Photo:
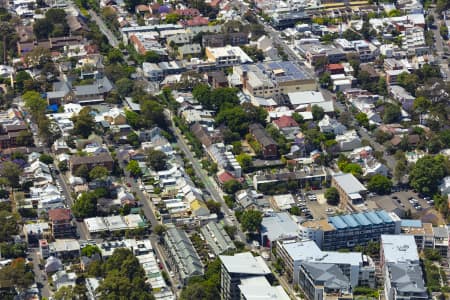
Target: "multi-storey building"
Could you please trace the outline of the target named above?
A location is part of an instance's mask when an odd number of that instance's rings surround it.
[[[54,238],[62,238],[69,237],[73,236],[74,232],[74,227],[71,221],[71,214],[70,209],[60,208],[56,208],[58,209],[53,209],[48,211],[48,213],[52,234]]]
[[[416,244],[413,236],[409,235],[382,235],[381,239],[380,262],[384,277],[384,285],[385,299],[390,300],[414,300],[429,299],[426,287],[424,282],[423,275]]]
[[[230,256],[223,255],[219,256],[222,264],[221,269],[221,300],[241,300],[241,292],[239,286],[242,282],[242,280],[249,278],[263,276],[269,276],[271,272],[267,265],[260,256],[254,257],[250,252],[241,253]]]
[[[352,287],[363,286],[375,287],[375,266],[372,260],[367,256],[359,252],[352,252],[344,253],[338,252],[322,251],[313,240],[306,241],[286,240],[277,242],[276,252],[277,250],[277,256],[283,260],[287,272],[292,278],[294,284],[298,284],[301,265],[307,263],[314,265],[315,264],[335,265],[340,269],[343,275],[347,277]]]
[[[321,249],[329,251],[355,247],[357,245],[366,245],[371,241],[379,241],[382,234],[400,234],[400,219],[397,215],[381,210],[362,213],[357,213],[330,217],[327,219],[308,221],[300,225],[301,238],[314,240]]]

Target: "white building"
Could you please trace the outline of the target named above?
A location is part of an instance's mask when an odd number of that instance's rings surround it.
[[[348,278],[352,287],[363,285],[375,287],[375,266],[371,258],[359,252],[351,252],[345,253],[329,251],[322,251],[313,240],[309,240],[300,242],[295,240],[285,241],[277,241],[277,253],[284,262],[287,270],[292,276],[294,284],[298,284],[300,267],[301,263],[311,263],[330,264],[337,265]]]
[[[361,147],[361,140],[356,131],[357,130],[349,130],[340,135],[337,135],[336,138],[335,138],[340,150],[343,151],[350,151],[356,148]]]

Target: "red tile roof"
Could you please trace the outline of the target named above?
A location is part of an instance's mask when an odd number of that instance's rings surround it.
[[[328,64],[327,67],[328,70],[342,70],[345,68],[340,64]]]
[[[70,209],[58,208],[57,209],[53,209],[48,211],[48,215],[50,220],[53,221],[59,221],[70,220],[71,218],[71,214]]]
[[[236,180],[236,179],[233,175],[226,171],[222,172],[222,173],[218,175],[218,180],[219,180],[221,184],[223,184],[231,180]]]
[[[281,128],[294,127],[298,127],[299,125],[292,117],[288,116],[283,116],[278,119],[273,121],[274,125],[275,123],[277,127],[281,129]]]

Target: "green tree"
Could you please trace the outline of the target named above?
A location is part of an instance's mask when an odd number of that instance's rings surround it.
[[[0,210],[0,242],[3,242],[10,241],[14,235],[18,234],[19,230],[19,223],[20,217],[17,213],[13,213],[9,211],[5,210]]]
[[[84,138],[88,138],[90,134],[94,131],[95,125],[95,121],[93,116],[91,112],[91,108],[87,107],[85,107],[80,111],[78,115],[73,117],[72,120],[74,124],[74,128],[73,130],[75,134],[80,135]]]
[[[442,24],[439,28],[440,35],[444,38],[442,39],[448,40],[449,36],[449,31],[447,26],[443,25]]]
[[[48,165],[53,163],[53,161],[54,161],[52,156],[48,154],[43,153],[39,158],[39,160],[43,163]]]
[[[363,172],[361,167],[359,164],[355,163],[349,163],[341,170],[346,173],[350,173],[357,177],[362,175]]]
[[[16,140],[17,145],[22,146],[32,146],[34,143],[33,134],[29,131],[21,131],[18,136]]]
[[[160,171],[166,169],[168,156],[167,158],[167,156],[164,152],[157,150],[152,149],[147,152],[147,162],[153,170],[158,171]]]
[[[240,153],[242,154],[237,155],[236,158],[237,161],[241,167],[244,172],[248,172],[251,168],[253,163],[252,162],[252,157],[249,155],[245,153]]]
[[[325,114],[324,109],[321,107],[317,105],[313,105],[311,109],[311,110],[313,117],[314,120],[322,120]]]
[[[154,226],[153,231],[155,233],[159,236],[161,237],[166,231],[166,227],[165,226],[161,224],[158,224]]]
[[[24,101],[26,109],[29,111],[32,116],[34,120],[37,120],[39,116],[45,114],[46,109],[47,105],[46,101],[42,98],[38,92],[32,91],[27,91],[22,97]]]
[[[340,200],[340,198],[338,190],[334,187],[331,187],[326,190],[324,195],[329,205],[338,205]]]
[[[123,56],[122,52],[118,49],[117,48],[113,48],[108,52],[107,57],[110,63],[121,63],[123,60]]]
[[[58,164],[58,169],[62,172],[68,171],[68,165],[67,160],[62,160],[64,161],[60,161]]]
[[[368,127],[369,126],[369,122],[368,118],[366,114],[362,112],[360,112],[355,115],[355,118],[359,124],[360,125],[364,127]]]
[[[28,288],[34,281],[34,275],[32,271],[32,266],[26,264],[26,260],[22,258],[18,258],[14,260],[10,264],[2,268],[0,275],[0,280],[3,286],[7,286],[14,287],[22,291]]]
[[[302,115],[296,112],[295,111],[292,115],[292,117],[298,124],[302,124],[304,123],[304,119]]]
[[[208,208],[211,213],[214,213],[218,215],[221,213],[221,204],[218,202],[211,199],[207,201],[206,200],[206,204]]]
[[[367,185],[367,186],[369,190],[378,194],[381,195],[389,194],[391,192],[392,186],[392,181],[386,177],[382,175],[378,174],[375,174],[375,175],[371,177]]]
[[[439,184],[443,178],[447,175],[447,171],[446,167],[448,162],[446,158],[441,155],[432,156],[428,155],[417,160],[416,164],[412,168],[409,174],[410,182],[411,186],[418,191],[427,195],[433,195],[437,190]]]
[[[181,16],[175,13],[170,13],[166,15],[165,19],[165,23],[170,24],[176,24],[181,18]]]
[[[399,85],[406,89],[409,92],[414,95],[417,87],[419,83],[419,79],[417,75],[415,74],[410,74],[406,72],[404,72],[400,74],[397,79]]]
[[[126,171],[128,171],[132,176],[137,177],[142,175],[142,172],[138,162],[135,160],[131,160],[126,167]]]
[[[232,194],[236,193],[240,188],[241,190],[241,186],[240,182],[234,179],[228,181],[223,184],[223,190],[228,194]]]
[[[244,232],[256,232],[260,230],[262,219],[262,214],[260,211],[254,210],[247,210],[242,213],[242,214],[240,218],[241,227]]]
[[[86,179],[86,180],[89,179],[89,170],[87,166],[85,165],[80,165],[75,171],[74,169],[74,174],[76,177],[80,177]]]
[[[144,59],[146,62],[153,63],[157,63],[161,62],[161,58],[159,54],[157,52],[150,50],[152,51],[147,51],[145,55],[144,54]]]
[[[401,111],[399,106],[394,104],[388,103],[384,106],[383,121],[385,123],[392,123],[398,121],[401,116]]]
[[[102,166],[96,166],[91,170],[89,172],[89,179],[92,180],[103,180],[107,178],[107,177],[110,173],[108,169],[106,167]]]
[[[95,254],[101,254],[101,252],[97,245],[87,245],[81,249],[81,255],[84,256],[91,257]]]
[[[137,148],[139,147],[140,143],[138,135],[134,132],[132,132],[127,135],[127,142],[134,147]]]
[[[75,217],[78,218],[82,218],[95,217],[97,212],[97,199],[95,193],[91,192],[84,192],[75,200],[73,205],[72,206],[72,211]]]
[[[46,18],[42,19],[38,19],[34,22],[33,27],[33,31],[37,39],[40,40],[48,39],[48,38],[50,34],[53,30],[54,29],[54,25],[51,21]]]
[[[115,82],[117,90],[120,95],[124,97],[127,96],[129,96],[133,90],[134,83],[135,82],[130,79],[126,78],[122,78]]]
[[[20,177],[23,171],[18,164],[15,163],[10,161],[4,161],[0,166],[0,177],[6,178],[11,187],[19,187],[19,185]]]
[[[28,72],[22,70],[17,72],[15,78],[16,83],[16,87],[21,93],[23,90],[25,81],[32,80],[32,78],[29,74]]]

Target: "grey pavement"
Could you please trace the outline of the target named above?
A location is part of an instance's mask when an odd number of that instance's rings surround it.
[[[115,35],[112,33],[103,21],[96,13],[95,11],[91,10],[89,10],[89,14],[98,26],[100,30],[107,38],[111,46],[115,48],[118,48],[119,42]]]
[[[29,250],[31,251],[30,255],[32,259],[33,263],[33,270],[35,277],[35,281],[39,288],[42,297],[44,297],[48,299],[52,295],[45,271],[40,269],[39,267],[40,259],[41,259],[38,251],[35,247]]]

